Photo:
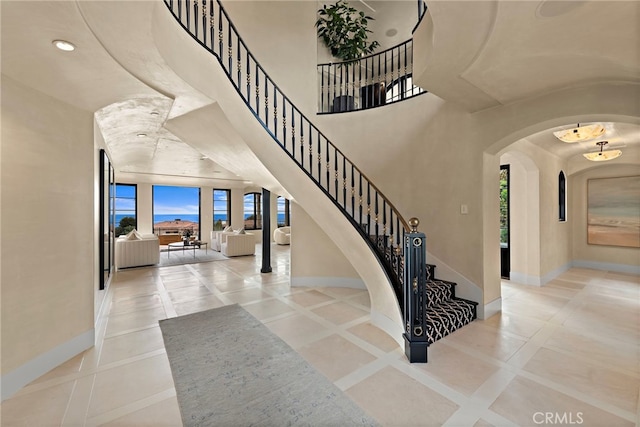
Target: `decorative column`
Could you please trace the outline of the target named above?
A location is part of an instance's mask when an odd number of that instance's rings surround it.
[[[263,188],[262,191],[262,246],[262,262],[261,273],[268,273],[272,272],[271,261],[271,215],[270,192],[269,190]]]
[[[416,218],[410,218],[409,223],[411,231],[405,235],[404,246],[405,259],[404,274],[404,319],[405,331],[403,335],[405,343],[405,354],[411,363],[427,363],[427,349],[428,345],[426,333],[427,315],[426,270],[426,234],[416,231],[420,221]]]

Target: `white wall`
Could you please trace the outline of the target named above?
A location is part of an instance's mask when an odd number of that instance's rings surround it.
[[[365,288],[364,283],[346,257],[330,238],[306,212],[297,203],[291,203],[291,273],[291,286],[321,286]]]
[[[2,299],[1,304],[2,358],[2,399],[47,371],[94,344],[94,291],[98,278],[95,269],[97,230],[95,222],[94,198],[95,182],[94,165],[98,152],[94,149],[93,114],[76,108],[23,86],[2,74],[2,134],[1,179],[2,216],[0,225],[2,238],[1,264]]]

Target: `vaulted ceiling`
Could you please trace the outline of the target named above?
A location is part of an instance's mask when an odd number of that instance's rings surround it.
[[[235,139],[228,126],[219,138],[209,134],[195,135],[197,127],[188,133],[190,139],[225,145],[227,154],[218,158],[199,144],[187,144],[163,125],[187,112],[214,108],[214,102],[187,85],[172,72],[151,47],[151,23],[136,18],[158,5],[158,1],[1,1],[2,73],[21,83],[94,113],[120,173],[152,182],[177,177],[238,185],[250,185],[268,175],[255,156],[242,163],[230,161]],[[557,1],[510,1],[444,2],[430,2],[426,26],[432,33],[433,45],[421,53],[428,62],[423,74],[414,76],[426,88],[446,100],[458,103],[471,111],[512,102],[563,87],[601,81],[619,81],[640,83],[640,48],[639,2]],[[409,37],[417,12],[416,1],[352,1],[354,5],[375,17],[372,27],[385,48]],[[554,128],[528,137],[530,142],[565,158],[593,149],[592,143],[560,144],[552,135]],[[606,123],[608,139],[612,145],[640,145],[640,125]],[[56,39],[71,40],[78,48],[70,53],[53,49],[51,42]],[[113,58],[127,58],[127,68]],[[177,122],[173,130],[186,133]],[[137,37],[130,37],[132,26]],[[563,128],[577,125],[569,122]]]

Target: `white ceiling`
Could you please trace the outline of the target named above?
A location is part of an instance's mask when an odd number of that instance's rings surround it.
[[[4,1],[0,3],[1,11],[2,73],[26,85],[88,111],[94,111],[118,171],[124,175],[151,182],[169,177],[202,178],[231,185],[261,184],[268,174],[256,157],[247,156],[242,146],[243,162],[234,161],[234,151],[239,139],[225,122],[218,127],[223,131],[217,138],[196,128],[188,132],[176,121],[172,131],[181,133],[189,145],[164,126],[187,112],[210,109],[215,103],[187,85],[172,72],[153,49],[151,19],[140,19],[158,6],[158,1]],[[441,44],[443,52],[434,54],[443,66],[456,67],[464,63],[457,72],[490,103],[504,103],[556,88],[600,79],[640,81],[640,50],[638,46],[638,2],[575,2],[571,4],[542,2],[434,2],[429,3],[433,21],[447,42]],[[384,48],[408,39],[417,15],[416,1],[365,1],[375,12],[357,0],[352,4],[375,17],[371,26]],[[557,142],[549,129],[526,139],[562,157],[569,157],[591,148],[587,143],[569,145]],[[611,144],[640,144],[640,127],[609,122],[606,136]],[[76,52],[68,53],[54,49],[50,43],[55,39],[70,40],[77,46]],[[473,24],[475,16],[493,15],[490,21]],[[470,48],[453,50],[450,46],[466,46],[467,37]],[[126,69],[113,58],[127,61]],[[457,93],[451,93],[451,100],[458,103]],[[215,145],[227,147],[216,151]],[[469,29],[460,24],[469,22]]]

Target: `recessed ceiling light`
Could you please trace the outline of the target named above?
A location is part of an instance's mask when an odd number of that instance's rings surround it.
[[[63,40],[55,40],[51,43],[60,50],[61,50],[69,52],[75,50],[75,45],[67,41]]]
[[[149,114],[156,116],[160,115],[159,114],[157,111],[153,111]]]
[[[139,133],[138,132],[137,137],[142,138],[147,136],[147,134],[145,133]]]

